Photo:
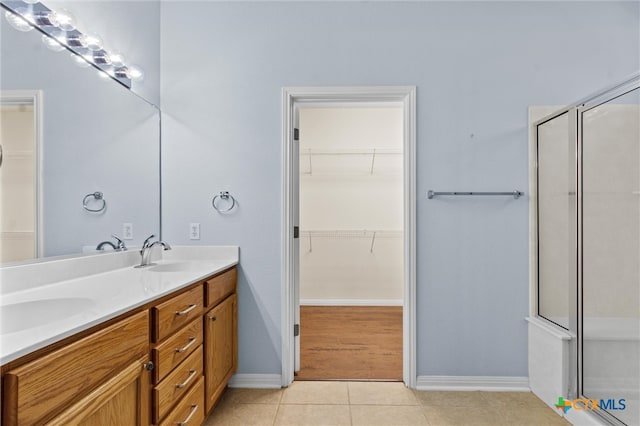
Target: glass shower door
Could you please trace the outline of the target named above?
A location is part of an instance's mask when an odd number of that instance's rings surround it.
[[[537,201],[537,255],[538,315],[568,330],[576,331],[576,294],[577,290],[576,259],[577,246],[576,219],[576,154],[575,131],[575,108],[536,125]]]
[[[581,108],[582,174],[582,378],[582,395],[599,402],[600,412],[606,412],[625,424],[640,425],[640,159],[640,89],[636,89],[600,105]]]

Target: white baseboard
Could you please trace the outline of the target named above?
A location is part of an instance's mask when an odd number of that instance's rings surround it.
[[[277,389],[282,388],[282,377],[278,374],[234,374],[228,384],[228,386],[232,388],[254,388]]]
[[[416,386],[416,390],[448,390],[473,391],[477,390],[488,391],[530,391],[528,377],[496,376],[418,376]]]
[[[300,306],[308,306],[403,306],[403,299],[300,299]]]

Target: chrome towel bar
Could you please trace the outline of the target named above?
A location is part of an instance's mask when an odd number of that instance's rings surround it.
[[[516,190],[508,192],[462,192],[458,191],[454,192],[437,192],[432,190],[428,190],[427,195],[428,199],[432,199],[436,196],[440,196],[444,195],[449,196],[511,196],[515,199],[518,199],[519,197],[524,195],[524,192]]]

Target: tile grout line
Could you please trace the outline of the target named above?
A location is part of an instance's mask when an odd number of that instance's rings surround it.
[[[348,408],[349,412],[350,426],[353,426],[353,417],[351,404],[350,395],[350,383],[348,382],[346,383],[347,387],[347,396]]]
[[[278,401],[275,415],[273,421],[272,426],[275,426],[276,424],[278,415],[280,410],[281,404],[283,397],[285,389],[281,388],[279,394],[280,394],[279,397]]]
[[[277,417],[283,404],[284,397],[285,393],[293,384],[292,382],[290,385],[285,388],[281,388],[280,397],[278,401],[278,405],[276,411],[276,415],[274,419],[274,426],[275,426],[277,419]]]
[[[275,426],[276,424],[277,419],[280,409],[280,404],[278,404],[276,410],[276,411],[272,424],[272,426]]]

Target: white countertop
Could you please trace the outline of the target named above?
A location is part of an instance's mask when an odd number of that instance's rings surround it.
[[[0,346],[0,364],[6,363],[112,318],[230,267],[238,263],[238,247],[174,247],[172,251],[161,252],[157,249],[153,262],[159,265],[177,264],[176,271],[165,271],[172,266],[133,268],[134,262],[122,267],[122,259],[117,268],[33,286],[27,282],[19,289],[15,282],[5,284],[5,278],[9,277],[15,281],[19,277],[37,276],[64,269],[53,260],[49,266],[46,262],[36,264],[37,273],[28,268],[18,271],[0,270],[3,279],[0,306],[1,323]],[[76,263],[72,258],[63,260],[67,278],[69,274],[67,268],[83,269],[82,263],[87,264],[87,260],[80,257]],[[100,254],[106,262],[113,261],[109,254]],[[130,250],[126,258],[139,260],[139,256],[133,256]],[[102,259],[91,259],[92,265]],[[113,253],[121,258],[126,255]]]

